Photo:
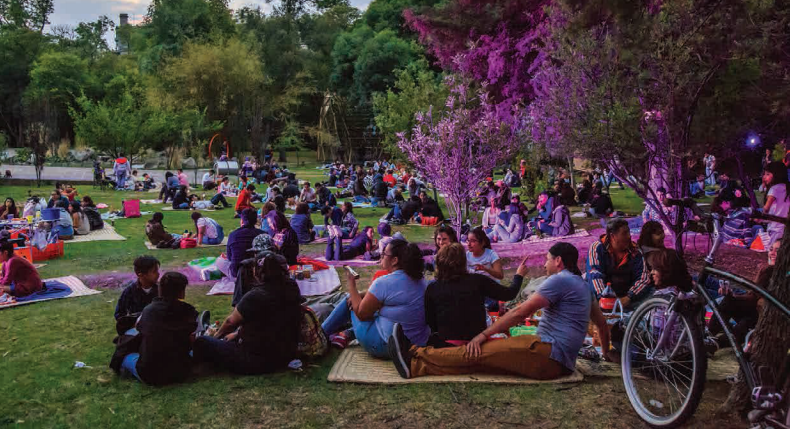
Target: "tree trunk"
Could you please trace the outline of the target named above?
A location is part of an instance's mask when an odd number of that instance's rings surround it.
[[[755,368],[764,367],[770,368],[775,376],[779,374],[781,365],[784,361],[790,346],[790,336],[786,334],[790,331],[790,323],[783,313],[766,302],[761,313],[753,335],[751,339],[751,361]],[[787,306],[790,302],[790,288],[788,288],[788,273],[790,273],[790,243],[785,234],[778,255],[774,271],[767,291]],[[731,390],[728,398],[722,408],[727,411],[735,410],[741,413],[748,412],[751,407],[751,392],[744,378],[742,371],[740,370],[738,380]],[[790,228],[790,221],[786,225],[786,230]]]

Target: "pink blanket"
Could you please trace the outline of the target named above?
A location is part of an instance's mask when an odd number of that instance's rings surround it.
[[[341,266],[347,265],[353,267],[364,267],[377,265],[380,261],[368,261],[364,260],[361,256],[350,260],[338,261],[327,261],[325,257],[321,256],[314,259],[327,264],[331,266]]]

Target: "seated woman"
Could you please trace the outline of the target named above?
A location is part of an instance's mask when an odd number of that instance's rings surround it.
[[[494,242],[502,241],[508,243],[514,243],[519,241],[523,238],[524,228],[523,221],[519,212],[518,206],[512,204],[508,206],[507,212],[509,221],[499,218],[491,233],[488,234],[489,238]]]
[[[365,186],[364,181],[364,176],[360,174],[357,179],[354,183],[353,188],[353,192],[354,202],[361,203],[370,203],[370,199],[368,197],[368,192]]]
[[[711,211],[717,212],[721,215],[726,216],[721,229],[722,239],[725,243],[746,247],[750,246],[759,232],[763,230],[762,226],[753,224],[750,218],[752,210],[749,206],[750,202],[749,198],[744,196],[740,190],[728,190],[720,193],[714,200],[712,204]]]
[[[313,230],[314,226],[310,216],[310,209],[308,203],[304,202],[297,204],[295,212],[290,221],[291,226],[297,234],[299,244],[307,244],[315,240],[315,231]]]
[[[535,208],[538,212],[538,217],[531,219],[534,221],[540,219],[542,219],[547,222],[551,220],[551,216],[555,203],[555,198],[549,195],[549,193],[544,191],[538,197],[538,201]]]
[[[0,241],[0,266],[2,266],[2,277],[0,277],[0,289],[4,294],[8,294],[14,297],[24,297],[43,289],[43,284],[37,271],[31,263],[23,258],[14,254],[14,243],[8,240]],[[0,297],[0,303],[4,300]]]
[[[453,346],[464,345],[487,327],[486,322],[487,313],[484,304],[487,297],[499,301],[509,301],[515,299],[522,284],[524,275],[527,271],[526,258],[518,267],[517,272],[508,288],[483,275],[468,273],[465,248],[459,243],[453,243],[441,248],[436,257],[436,280],[428,284],[425,295],[425,320],[432,332],[427,345],[439,348]]]
[[[365,258],[369,256],[371,260],[379,260],[386,247],[392,240],[397,239],[405,240],[405,237],[400,232],[396,232],[393,236],[391,225],[385,222],[380,222],[377,228],[380,238],[378,241],[378,246],[375,246]]]
[[[163,224],[163,214],[160,212],[155,212],[150,220],[145,224],[145,233],[152,245],[156,246],[163,242],[168,242],[175,238],[180,238],[180,234],[173,234],[166,232],[166,229]]]
[[[355,337],[361,345],[370,355],[381,358],[388,358],[387,342],[396,322],[401,324],[406,335],[415,344],[426,344],[430,331],[425,322],[424,299],[426,283],[423,277],[424,264],[419,247],[415,244],[410,244],[403,240],[393,240],[385,249],[381,261],[381,266],[390,273],[375,280],[364,295],[358,292],[355,277],[349,274],[348,279],[348,298],[341,301],[323,323],[322,328],[329,336],[333,344],[342,347]]]
[[[73,239],[74,234],[73,221],[71,215],[68,210],[70,206],[67,201],[62,200],[57,203],[56,207],[60,210],[60,218],[56,223],[54,229],[58,234],[59,239],[64,240],[69,240]]]
[[[608,193],[605,193],[600,185],[597,183],[593,190],[591,205],[589,210],[590,214],[600,219],[601,224],[605,229],[608,217],[614,212],[613,203]]]
[[[574,228],[569,209],[564,205],[557,205],[552,212],[552,217],[550,221],[545,221],[542,219],[538,219],[537,228],[543,233],[554,237],[558,237],[570,235],[574,233]]]
[[[205,217],[200,212],[194,212],[190,215],[196,227],[197,235],[196,239],[198,246],[203,245],[219,245],[224,239],[224,231],[221,225],[211,218]]]
[[[482,219],[482,225],[483,230],[487,233],[491,233],[498,222],[499,214],[500,216],[501,211],[496,204],[496,199],[491,199],[489,205],[484,211]]]
[[[289,266],[297,264],[297,258],[299,251],[299,245],[298,238],[296,233],[283,213],[276,210],[269,212],[266,216],[266,220],[269,226],[270,232],[274,242],[279,251],[285,258]]]
[[[70,211],[73,224],[74,234],[77,235],[85,235],[89,234],[91,230],[90,225],[90,221],[82,210],[80,201],[72,201],[70,207]]]
[[[288,264],[283,256],[270,252],[261,252],[256,257],[257,262],[254,266],[254,285],[241,299],[214,336],[200,336],[193,345],[194,359],[199,362],[209,362],[217,367],[239,374],[261,374],[274,372],[286,369],[289,362],[296,358],[302,317],[301,304],[303,300],[298,285],[288,277]]]
[[[5,200],[4,204],[0,208],[0,219],[4,220],[10,217],[15,218],[21,217],[19,215],[19,210],[16,205],[14,199],[9,197]]]
[[[503,266],[500,258],[496,252],[491,248],[491,243],[488,237],[480,227],[471,230],[467,237],[468,250],[466,254],[467,266],[467,272],[472,273],[483,274],[498,283],[504,278]],[[496,311],[498,308],[498,301],[487,298],[486,305],[489,311]]]
[[[326,249],[325,256],[328,261],[335,260],[340,261],[353,259],[373,250],[374,237],[372,227],[367,226],[354,238],[348,246],[342,246],[342,237],[330,233]]]
[[[341,224],[342,232],[342,238],[351,238],[355,237],[358,231],[359,226],[359,222],[353,214],[353,207],[352,203],[347,201],[343,203],[342,210],[343,215]]]
[[[666,248],[664,241],[665,239],[665,232],[661,223],[656,221],[647,221],[642,227],[639,238],[637,242],[637,248],[642,254],[645,258],[649,253]]]

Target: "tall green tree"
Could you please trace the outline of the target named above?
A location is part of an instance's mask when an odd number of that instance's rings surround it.
[[[54,10],[53,0],[0,0],[0,27],[7,27],[22,28],[41,33],[43,33],[45,27],[49,22],[48,17]]]
[[[21,146],[25,145],[24,132],[25,127],[23,97],[30,80],[30,72],[36,59],[46,46],[46,37],[37,31],[10,26],[0,26],[0,89],[0,129],[7,133],[14,145]]]

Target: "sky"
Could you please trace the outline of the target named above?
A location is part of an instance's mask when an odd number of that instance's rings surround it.
[[[141,21],[151,0],[54,0],[54,12],[50,17],[50,25],[68,25],[74,27],[80,22],[88,22],[97,20],[99,16],[105,15],[111,18],[117,25],[119,21],[119,13],[129,13],[130,22],[135,23]],[[272,7],[263,0],[231,0],[230,7],[234,9],[246,6],[261,6],[266,12]],[[372,0],[351,0],[350,3],[354,6],[364,10]],[[114,34],[108,34],[107,38],[114,47]]]

